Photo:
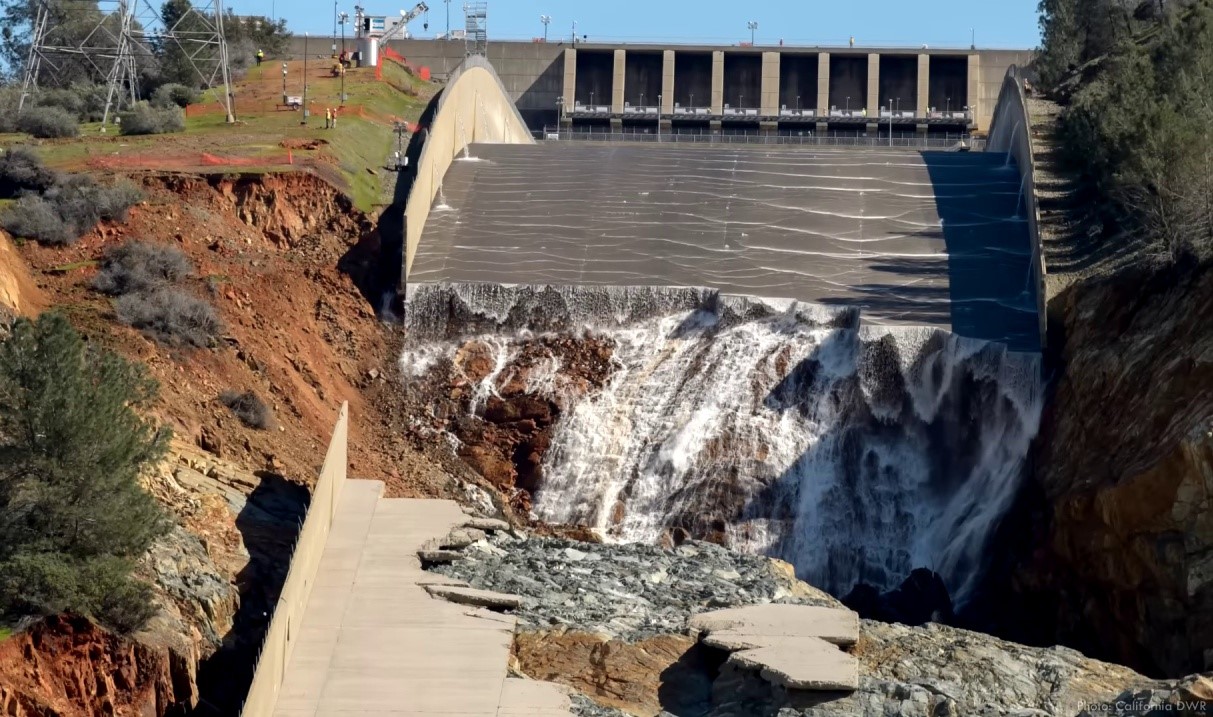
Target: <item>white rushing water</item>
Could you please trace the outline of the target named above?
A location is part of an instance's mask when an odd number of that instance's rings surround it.
[[[724,535],[735,549],[776,555],[794,564],[801,578],[839,595],[860,582],[891,590],[917,566],[940,572],[957,602],[963,603],[979,575],[988,541],[1019,487],[1029,445],[1037,430],[1043,397],[1038,356],[1005,352],[999,345],[965,339],[935,329],[859,327],[819,307],[792,302],[733,305],[720,301],[695,309],[681,309],[592,329],[615,342],[613,373],[603,390],[574,401],[555,428],[533,510],[543,521],[594,526],[607,540],[655,542],[668,530],[681,527],[694,535]],[[490,342],[498,368],[507,364],[526,335],[505,331]],[[558,390],[558,363],[531,374],[529,390],[542,394]],[[403,360],[407,367],[433,363],[433,343],[413,347]]]

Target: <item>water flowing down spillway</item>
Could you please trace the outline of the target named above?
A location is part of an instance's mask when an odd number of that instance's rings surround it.
[[[929,567],[942,574],[956,600],[963,602],[980,574],[985,547],[1019,487],[1029,444],[1037,430],[1042,402],[1039,357],[933,328],[862,326],[860,312],[786,300],[772,301],[723,296],[705,289],[548,288],[449,285],[416,287],[409,301],[413,340],[402,360],[406,375],[420,376],[474,335],[492,350],[494,370],[477,382],[473,413],[509,379],[515,357],[538,333],[598,337],[613,345],[610,376],[600,389],[569,397],[542,460],[542,478],[532,510],[543,521],[594,527],[608,540],[655,542],[671,530],[722,541],[739,550],[770,554],[792,562],[803,578],[838,595],[861,582],[892,589],[915,567]],[[528,368],[526,390],[543,397],[563,391],[559,356]]]

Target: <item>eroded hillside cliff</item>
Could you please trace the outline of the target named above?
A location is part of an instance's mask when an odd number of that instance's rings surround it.
[[[1027,553],[1013,576],[1015,600],[1026,611],[1020,625],[1040,628],[1033,641],[1059,639],[1090,653],[1157,675],[1175,676],[1213,667],[1213,590],[1213,326],[1213,271],[1207,266],[1151,274],[1128,274],[1072,286],[1052,301],[1058,374],[1035,452],[1033,482],[1040,501],[1034,521],[1025,512],[1010,529],[1019,534]]]

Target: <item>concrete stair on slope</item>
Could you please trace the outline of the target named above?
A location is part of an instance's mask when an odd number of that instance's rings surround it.
[[[839,647],[853,645],[858,641],[859,627],[858,616],[850,610],[791,604],[768,604],[740,607],[698,614],[691,618],[689,625],[705,645],[730,652],[729,662],[742,669],[755,671],[772,684],[792,690],[833,691],[855,691],[858,687],[858,661]]]
[[[549,688],[507,680],[507,667],[516,618],[431,597],[425,586],[464,584],[423,570],[417,552],[425,543],[442,538],[469,519],[455,502],[382,498],[383,483],[352,480],[345,483],[316,580],[298,631],[298,638],[276,705],[274,717],[427,717],[431,715],[470,717],[565,717],[570,714],[559,693]]]

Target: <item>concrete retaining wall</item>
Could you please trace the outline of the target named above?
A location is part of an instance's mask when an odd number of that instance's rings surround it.
[[[1045,346],[1047,323],[1045,278],[1047,273],[1040,233],[1040,217],[1035,185],[1035,166],[1030,117],[1028,112],[1022,73],[1018,66],[1012,65],[1007,70],[993,115],[989,136],[985,151],[990,152],[1008,153],[1015,160],[1020,176],[1032,248],[1032,285],[1036,293],[1036,297],[1042,350]]]
[[[303,617],[347,474],[348,404],[343,403],[320,474],[312,494],[311,501],[292,556],[289,571],[264,640],[253,680],[241,713],[242,717],[268,717],[273,714],[286,669],[302,624]]]
[[[534,140],[524,121],[490,64],[482,57],[469,57],[460,68],[453,73],[438,100],[438,109],[429,127],[422,152],[416,167],[416,175],[405,209],[405,273],[406,278],[435,198],[451,163],[472,143],[514,144],[533,144]]]

